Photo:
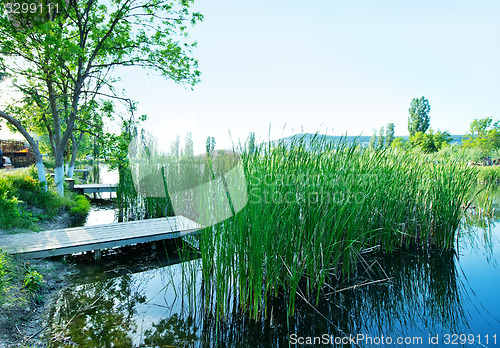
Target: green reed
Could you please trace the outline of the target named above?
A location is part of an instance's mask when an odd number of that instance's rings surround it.
[[[397,248],[410,247],[424,250],[435,249],[452,249],[456,241],[457,228],[477,175],[475,170],[458,161],[430,161],[420,154],[408,152],[371,151],[341,142],[333,144],[318,136],[308,143],[298,138],[290,144],[281,143],[262,147],[252,154],[243,155],[242,160],[247,182],[248,200],[246,207],[231,218],[204,230],[200,237],[201,262],[206,309],[218,319],[239,308],[255,319],[269,316],[267,311],[271,298],[284,296],[288,301],[287,314],[293,315],[297,297],[316,304],[327,285],[341,279],[349,279],[361,251],[377,245],[382,251],[389,252]]]
[[[151,218],[155,218],[175,215],[170,201],[169,197],[145,197],[137,193],[134,184],[130,168],[127,166],[122,166],[118,168],[119,174],[119,183],[117,189],[117,203],[120,210],[121,220],[127,221],[130,220],[139,220]]]

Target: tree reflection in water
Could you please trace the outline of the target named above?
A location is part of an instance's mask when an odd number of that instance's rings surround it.
[[[199,262],[190,262],[164,267],[157,270],[124,275],[114,278],[70,287],[64,291],[50,313],[52,347],[70,346],[72,342],[84,347],[177,347],[194,346],[247,347],[288,346],[289,336],[294,333],[300,336],[320,336],[324,334],[339,336],[362,333],[378,336],[400,336],[417,335],[427,338],[428,334],[466,332],[468,315],[462,303],[467,301],[467,294],[457,274],[455,263],[456,259],[452,253],[418,253],[398,252],[391,255],[376,255],[366,258],[355,273],[352,284],[339,284],[325,292],[316,310],[306,303],[298,303],[296,314],[291,318],[286,317],[285,303],[287,299],[279,297],[269,303],[268,320],[252,321],[236,309],[223,321],[217,321],[209,316],[202,315],[204,297],[200,290],[200,278],[192,275],[197,271]],[[341,290],[352,285],[387,278],[392,280]],[[154,296],[159,291],[162,296]]]
[[[73,288],[67,288],[51,311],[53,343],[56,347],[58,342],[63,345],[72,342],[85,347],[132,347],[132,336],[136,331],[137,325],[134,319],[137,303],[144,303],[146,299],[139,288],[135,283],[132,275],[125,275],[121,277],[77,286]]]

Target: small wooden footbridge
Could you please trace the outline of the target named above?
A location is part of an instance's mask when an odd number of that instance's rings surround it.
[[[94,183],[88,184],[75,184],[73,179],[67,178],[65,179],[69,186],[69,189],[77,192],[81,194],[87,194],[94,193],[94,197],[96,193],[102,193],[107,192],[111,193],[116,191],[118,184],[98,184]]]
[[[101,250],[135,244],[153,242],[168,239],[178,238],[197,233],[202,227],[198,224],[182,216],[169,217],[91,226],[22,233],[3,236],[0,241],[0,248],[11,254],[23,254],[31,258],[40,258],[93,251],[96,259],[100,259]]]

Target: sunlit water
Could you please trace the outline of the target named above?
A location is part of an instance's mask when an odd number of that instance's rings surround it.
[[[92,205],[86,220],[83,225],[89,226],[112,223],[118,221],[118,211],[113,204],[113,201],[109,198],[116,198],[116,193],[103,193],[96,195],[96,199],[92,199]],[[77,169],[86,169],[88,172],[84,174],[80,172],[74,174],[84,181],[84,183],[89,183],[114,184],[118,183],[119,179],[118,170],[109,170],[107,165],[95,163],[96,164],[90,165],[82,166]],[[77,221],[76,224],[81,225],[82,222]],[[91,198],[95,198],[92,195]]]
[[[49,339],[54,346],[109,347],[173,347],[188,346],[253,347],[300,346],[299,343],[330,346],[387,346],[500,346],[500,215],[490,219],[469,217],[464,220],[456,253],[434,253],[400,252],[389,255],[366,255],[356,275],[356,286],[344,290],[338,288],[320,301],[316,309],[299,300],[294,318],[287,318],[282,301],[276,300],[267,321],[254,322],[240,314],[229,315],[225,322],[218,322],[203,314],[202,292],[199,260],[192,257],[182,263],[178,245],[158,243],[155,251],[148,245],[127,247],[104,257],[100,264],[81,256],[74,259],[81,271],[61,293],[59,299],[51,310]],[[87,224],[107,223],[115,212],[111,206],[93,208]]]

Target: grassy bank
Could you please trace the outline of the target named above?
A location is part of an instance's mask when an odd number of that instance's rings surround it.
[[[49,190],[45,191],[37,178],[34,167],[30,167],[11,171],[0,171],[0,229],[18,228],[37,229],[37,222],[49,221],[57,215],[66,211],[76,218],[80,218],[86,216],[90,207],[88,200],[83,196],[79,196],[66,190],[67,194],[63,197],[59,196],[53,188],[53,184],[52,179],[49,179]]]
[[[27,260],[22,257],[11,256],[0,250],[0,347],[43,347],[47,345],[41,341],[45,325],[42,313],[45,304],[51,301],[55,293],[61,288],[66,285],[66,281],[69,274],[74,271],[70,265],[63,263],[58,260]]]
[[[331,291],[337,282],[349,278],[363,251],[374,246],[387,253],[397,248],[438,249],[452,249],[456,240],[456,231],[462,216],[462,209],[468,200],[477,178],[476,169],[467,167],[465,162],[452,160],[435,162],[417,153],[399,153],[387,151],[364,151],[352,146],[327,143],[319,138],[306,146],[299,140],[288,146],[282,145],[271,148],[262,148],[254,154],[243,156],[249,200],[245,208],[233,217],[205,230],[200,239],[206,306],[216,317],[225,316],[231,308],[241,308],[256,319],[267,315],[268,302],[277,296],[288,299],[287,314],[293,315],[296,299],[300,297],[314,304],[325,291]]]
[[[45,302],[51,295],[53,291],[59,289],[64,283],[64,276],[68,273],[67,266],[57,261],[43,260],[26,260],[22,257],[11,256],[0,250],[0,341],[8,346],[30,346],[42,327],[41,311]],[[12,171],[0,170],[0,237],[5,233],[14,233],[35,230],[65,227],[72,218],[78,219],[86,216],[90,207],[89,201],[83,196],[79,196],[67,190],[67,194],[63,198],[54,191],[53,180],[49,177],[49,190],[45,191],[39,182],[34,167],[29,167]]]
[[[16,260],[0,249],[0,305],[8,304],[17,301],[24,301],[31,298],[36,295],[37,291],[41,289],[43,282],[43,277],[35,268],[31,267],[29,263],[23,264]]]
[[[500,184],[500,166],[478,166],[478,182],[485,184]]]
[[[465,148],[462,146],[454,145],[446,147],[435,153],[426,155],[429,160],[436,161],[450,161],[448,160],[459,161],[469,164],[475,163],[482,164],[485,158],[489,157],[492,160],[500,159],[500,149],[492,150],[486,150],[475,147],[471,148]],[[484,184],[488,184],[492,183],[496,184],[500,184],[500,166],[494,165],[488,166],[480,165],[476,165],[477,171],[477,182]]]

